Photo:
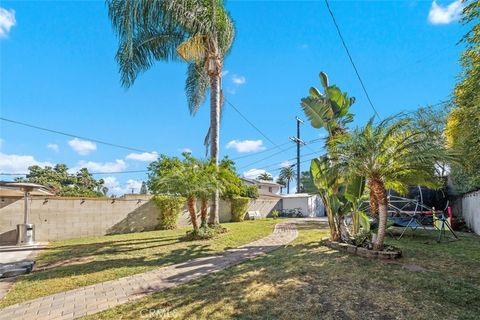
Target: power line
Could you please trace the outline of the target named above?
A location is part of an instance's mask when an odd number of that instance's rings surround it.
[[[272,140],[265,134],[255,125],[242,113],[241,113],[239,109],[234,106],[228,99],[224,98],[224,99],[238,114],[258,132],[267,140],[271,143],[277,148],[281,149],[279,145],[277,144]]]
[[[369,103],[373,110],[376,116],[380,119],[380,117],[376,109],[373,104],[364,84],[363,81],[355,64],[348,48],[342,34],[338,25],[335,17],[330,7],[328,0],[324,0],[327,8],[335,26],[344,48],[354,69],[355,72]]]
[[[84,140],[88,140],[96,143],[128,150],[133,151],[150,153],[152,151],[148,151],[133,147],[126,146],[108,142],[96,139],[85,137],[73,134],[60,131],[42,127],[27,123],[11,119],[0,117],[0,120],[35,129],[66,136],[70,137],[77,138]]]
[[[282,150],[271,155],[255,161],[239,168],[239,170],[241,170],[251,166],[262,161],[267,160],[277,155],[286,151],[290,150],[296,146],[297,145],[293,145],[284,150]],[[306,142],[306,145],[316,143],[324,139],[322,138],[316,138]],[[297,159],[295,158],[289,160],[288,161]],[[317,153],[319,152],[315,152],[313,153]],[[313,149],[310,150],[314,151]],[[275,165],[277,164],[276,162]]]
[[[277,149],[277,147],[272,147],[274,148],[270,148],[257,152],[245,155],[233,158],[230,160],[237,160],[249,157],[256,156],[260,154],[261,154]],[[282,146],[286,145],[291,143],[291,141],[287,141],[287,142],[280,144],[279,147]]]
[[[129,170],[125,171],[107,172],[88,172],[92,175],[101,175],[120,174],[141,173],[145,173],[149,171],[147,170]],[[26,173],[0,173],[0,177],[1,175],[10,176],[24,176],[29,175]]]

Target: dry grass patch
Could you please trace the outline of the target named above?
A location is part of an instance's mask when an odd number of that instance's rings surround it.
[[[274,226],[279,220],[264,219],[266,220],[246,221],[239,223],[227,223],[223,224],[229,231],[213,239],[193,241],[180,241],[189,228],[182,228],[175,230],[166,230],[99,237],[94,237],[54,242],[43,252],[37,258],[36,272],[20,277],[5,298],[0,301],[0,308],[16,303],[76,288],[119,278],[208,255],[230,248],[243,245],[271,234]]]
[[[419,232],[415,237],[409,235],[400,241],[391,240],[404,251],[405,258],[398,260],[405,264],[415,264],[429,270],[424,272],[413,272],[403,268],[401,264],[389,264],[335,251],[321,245],[318,241],[326,235],[326,229],[320,230],[318,223],[300,224],[300,236],[293,244],[252,260],[184,285],[157,293],[149,297],[92,316],[87,319],[136,319],[142,317],[160,319],[278,319],[294,320],[327,319],[477,319],[480,312],[480,280],[480,237],[464,234],[459,242],[436,244],[434,240],[436,234]]]

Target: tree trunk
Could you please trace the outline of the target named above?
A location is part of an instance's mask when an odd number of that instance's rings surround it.
[[[374,193],[372,183],[369,179],[368,185],[369,183],[370,193],[370,211],[373,217],[374,216],[378,216],[378,202]]]
[[[379,217],[377,238],[374,244],[374,250],[383,250],[384,241],[385,237],[387,221],[388,213],[388,204],[387,193],[383,182],[381,178],[377,177],[371,177],[371,189],[373,192],[374,197],[378,206],[378,217]]]
[[[208,206],[208,197],[202,197],[201,202],[201,214],[200,212],[201,220],[201,227],[205,227],[207,224]]]
[[[187,203],[188,209],[190,216],[190,221],[194,230],[196,231],[198,230],[198,226],[196,214],[196,200],[194,196],[189,196],[187,199]]]
[[[221,79],[222,63],[219,54],[217,45],[214,43],[212,46],[212,51],[209,55],[208,68],[208,72],[210,79],[211,88],[210,99],[210,154],[212,161],[218,169],[219,157],[219,146],[220,124],[221,94]],[[219,224],[219,190],[217,189],[214,194],[212,201],[209,219],[209,224]]]
[[[287,181],[287,194],[289,194],[289,185],[290,181],[288,179]]]

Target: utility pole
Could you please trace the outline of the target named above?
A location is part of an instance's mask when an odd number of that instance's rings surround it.
[[[290,137],[291,140],[297,144],[297,158],[296,156],[297,164],[296,162],[297,170],[297,193],[300,193],[300,147],[301,145],[305,145],[305,143],[300,137],[300,124],[304,123],[300,118],[296,117],[297,131],[297,136],[295,137]]]

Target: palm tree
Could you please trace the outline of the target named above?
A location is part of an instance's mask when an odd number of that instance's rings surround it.
[[[388,207],[387,189],[393,189],[401,193],[406,193],[411,185],[422,185],[435,188],[440,186],[440,179],[434,175],[436,161],[450,159],[443,148],[429,139],[419,130],[412,126],[412,120],[405,118],[389,118],[375,125],[372,118],[364,127],[358,128],[351,134],[342,136],[336,145],[336,154],[338,167],[347,176],[364,176],[371,191],[371,201],[375,201],[378,205],[379,219],[379,225],[377,237],[374,243],[374,249],[379,250],[383,249],[387,221]]]
[[[265,172],[261,174],[256,178],[259,180],[269,181],[273,181],[273,179],[272,175],[266,172]]]
[[[283,193],[283,188],[285,187],[286,183],[286,181],[280,177],[278,177],[276,181],[276,183],[280,185],[280,193]]]
[[[279,177],[286,182],[287,186],[287,195],[289,192],[289,187],[290,183],[294,178],[295,174],[295,170],[294,170],[292,165],[290,165],[282,168],[281,168],[280,172]],[[300,192],[300,190],[297,190],[297,192]]]
[[[143,0],[107,0],[108,13],[119,39],[119,47],[115,58],[119,64],[122,86],[131,87],[139,74],[147,70],[157,61],[171,61],[180,58],[189,62],[185,87],[190,113],[195,114],[204,101],[208,90],[210,90],[210,124],[206,140],[210,146],[210,155],[214,165],[218,167],[219,149],[219,133],[220,111],[222,103],[221,77],[224,58],[231,48],[234,36],[234,25],[221,0],[165,0],[161,1]],[[219,223],[218,209],[219,195],[218,189],[213,200],[209,222],[215,224]]]

